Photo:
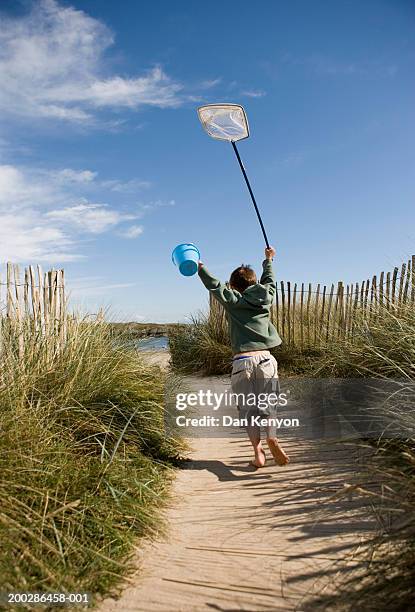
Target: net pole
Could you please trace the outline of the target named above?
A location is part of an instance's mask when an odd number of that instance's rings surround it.
[[[239,164],[247,186],[249,192],[257,215],[267,248],[269,249],[270,247],[269,243],[264,226],[257,204],[251,187],[243,164],[239,154],[238,150],[234,141],[231,142],[233,148]]]

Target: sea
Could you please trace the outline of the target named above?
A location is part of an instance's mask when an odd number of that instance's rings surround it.
[[[159,350],[168,350],[168,336],[157,336],[149,337],[144,337],[134,342],[137,348],[144,351]]]

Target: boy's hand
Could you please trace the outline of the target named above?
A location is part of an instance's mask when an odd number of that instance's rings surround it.
[[[200,271],[203,266],[203,264],[200,260],[198,263],[198,271]]]
[[[275,257],[276,253],[275,249],[272,247],[265,249],[265,258],[269,260],[271,260]]]

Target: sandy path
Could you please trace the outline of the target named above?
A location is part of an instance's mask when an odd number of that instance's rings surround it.
[[[98,607],[99,612],[122,611],[150,611],[171,612],[209,610],[232,611],[302,610],[309,609],[304,600],[313,593],[319,593],[329,577],[331,589],[339,568],[336,563],[370,526],[360,522],[355,500],[323,503],[349,480],[350,465],[347,453],[320,448],[308,441],[291,440],[284,444],[292,462],[284,468],[278,467],[269,460],[265,468],[255,471],[248,466],[250,455],[249,445],[236,429],[226,438],[209,438],[193,440],[192,460],[186,468],[178,472],[174,487],[174,499],[167,513],[169,532],[167,538],[155,543],[147,543],[137,551],[137,572],[133,577],[133,584],[124,588],[120,600],[106,599]],[[189,378],[189,385],[195,389],[209,385],[209,379]],[[327,508],[327,514],[316,523],[315,511]]]

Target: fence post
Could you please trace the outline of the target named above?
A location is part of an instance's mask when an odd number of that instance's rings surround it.
[[[379,305],[382,309],[384,302],[384,288],[383,290],[384,284],[384,271],[382,271],[380,275],[379,284]]]
[[[398,298],[398,306],[401,306],[403,294],[403,290],[405,279],[406,267],[406,263],[403,263],[401,269]]]
[[[287,310],[288,330],[288,344],[291,345],[291,284],[288,280],[287,283],[287,303],[288,305]]]
[[[352,290],[352,287],[347,284],[346,287],[346,294],[345,307],[344,320],[345,338],[347,337],[348,331],[349,310],[350,294]]]
[[[391,296],[391,273],[389,272],[387,272],[386,279],[386,306],[388,310],[390,308]]]
[[[272,322],[276,327],[278,331],[279,328],[279,302],[278,285],[276,285],[275,300],[275,304],[274,308],[270,308],[273,314]]]
[[[312,286],[310,282],[308,286],[307,307],[306,313],[307,319],[307,341],[309,347],[311,344],[311,339],[310,318],[310,304],[311,298]]]
[[[328,341],[330,333],[330,319],[334,290],[334,284],[332,284],[331,287],[329,298],[327,316],[327,326],[326,341]]]
[[[411,276],[411,261],[409,260],[407,264],[406,278],[403,293],[402,300],[403,304],[405,304],[407,300],[408,293]]]
[[[304,296],[304,284],[303,282],[301,286],[300,303],[300,328],[301,348],[305,347],[304,346],[304,341],[303,316]]]
[[[396,284],[398,272],[398,267],[395,267],[393,272],[392,283],[392,289],[391,300],[392,304],[395,304],[396,298]]]
[[[412,255],[411,268],[411,303],[415,302],[415,255]]]
[[[376,313],[377,297],[377,277],[375,274],[372,279],[371,292],[370,309],[369,314],[369,318],[370,320],[374,317]]]
[[[360,296],[359,289],[359,283],[356,283],[355,293],[353,306],[353,310],[351,322],[351,336],[353,339],[354,331],[354,324],[358,307],[359,301],[359,294]]]
[[[7,261],[6,268],[6,309],[7,317],[10,321],[12,319],[13,307],[12,283],[12,263]]]
[[[319,329],[319,345],[321,346],[322,339],[323,335],[323,329],[324,321],[325,307],[326,289],[326,285],[324,285],[323,288],[322,301],[322,305],[320,314]]]
[[[317,340],[318,322],[318,316],[319,302],[320,284],[318,284],[317,287],[315,302],[314,307],[314,343],[317,344]]]
[[[296,344],[296,301],[297,287],[297,283],[295,283],[294,286],[293,296],[292,313],[292,328],[293,326],[292,335],[292,340],[294,347]]]
[[[284,341],[285,343],[285,322],[286,324],[285,317],[285,297],[284,282],[282,281],[280,282],[281,286],[281,292],[282,312],[282,333]]]

